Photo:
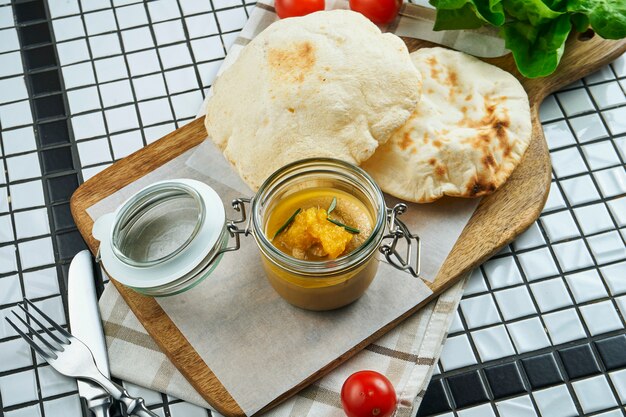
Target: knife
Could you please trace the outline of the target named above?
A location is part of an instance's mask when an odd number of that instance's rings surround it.
[[[74,257],[69,267],[68,284],[68,305],[70,326],[72,334],[86,344],[93,354],[97,367],[104,376],[109,377],[109,367],[106,347],[95,289],[94,273],[91,253],[87,250],[83,250]],[[79,395],[85,399],[88,407],[96,417],[109,417],[109,408],[111,401],[109,394],[100,387],[87,382],[77,381]]]

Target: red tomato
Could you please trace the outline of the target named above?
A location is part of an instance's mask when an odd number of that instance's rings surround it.
[[[349,0],[350,7],[353,11],[360,12],[376,24],[387,24],[394,20],[402,4],[402,0]]]
[[[275,7],[277,15],[281,18],[293,17],[298,16],[303,16],[316,11],[324,10],[325,4],[325,0],[275,0]]]
[[[344,383],[341,390],[341,400],[343,408],[348,417],[388,417],[392,415],[395,410],[397,399],[394,387],[388,379],[383,375],[374,371],[365,370],[357,372],[348,377]]]

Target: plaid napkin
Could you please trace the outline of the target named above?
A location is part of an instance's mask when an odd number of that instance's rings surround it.
[[[386,375],[395,386],[399,399],[396,417],[415,415],[437,362],[450,324],[463,292],[465,278],[432,302],[374,343],[318,381],[268,412],[267,416],[289,416],[302,417],[325,416],[343,416],[339,393],[344,380],[352,373],[364,369],[376,370]],[[151,338],[112,284],[108,285],[100,301],[100,305],[108,349],[112,375],[129,382],[171,395],[206,408],[211,408],[193,388]],[[489,29],[459,32],[432,32],[434,10],[406,3],[395,22],[383,29],[398,34],[427,40],[480,56],[498,56],[505,52],[503,42]],[[233,62],[246,44],[265,28],[277,19],[272,0],[263,0],[258,2],[245,26],[231,48],[222,66],[222,70]],[[347,1],[343,0],[326,1],[326,9],[347,8]],[[204,104],[199,113],[204,114]]]

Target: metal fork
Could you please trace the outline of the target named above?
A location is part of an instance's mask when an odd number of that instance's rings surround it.
[[[100,373],[95,363],[92,353],[84,343],[73,336],[46,315],[28,299],[24,298],[24,303],[17,305],[32,322],[36,323],[40,328],[50,339],[46,339],[25,320],[13,311],[12,312],[15,316],[36,338],[29,336],[7,317],[4,317],[20,336],[48,363],[61,374],[97,384],[105,390],[114,398],[124,404],[128,413],[140,417],[157,417],[159,416],[146,408],[143,398],[130,396],[123,387],[113,382]],[[59,333],[57,334],[52,332],[23,305],[25,304],[33,309]],[[39,339],[41,345],[35,342],[35,338]]]

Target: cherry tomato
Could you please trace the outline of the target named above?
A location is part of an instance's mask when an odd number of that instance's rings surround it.
[[[325,0],[275,0],[275,7],[277,15],[281,18],[293,17],[298,16],[303,16],[316,11],[324,10],[325,4]]]
[[[365,370],[357,372],[348,377],[344,383],[341,390],[341,400],[343,408],[348,417],[388,417],[392,415],[395,409],[397,403],[397,399],[394,387],[388,379],[383,375],[374,371]]]
[[[350,7],[353,11],[360,12],[376,24],[387,24],[394,20],[402,4],[402,0],[349,0]]]

